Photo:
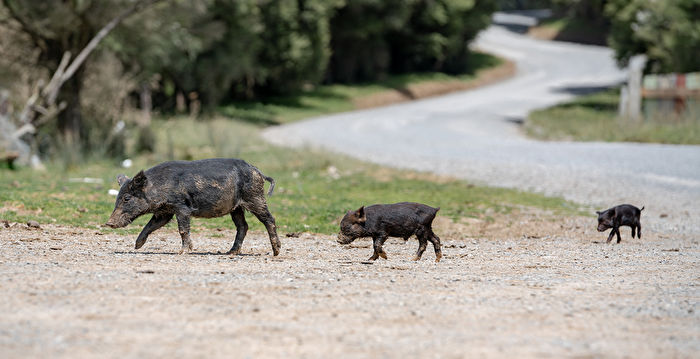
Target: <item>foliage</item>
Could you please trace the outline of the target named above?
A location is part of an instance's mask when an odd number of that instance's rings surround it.
[[[490,16],[496,5],[494,1],[454,0],[389,0],[385,1],[369,0],[359,0],[349,2],[337,11],[331,22],[331,46],[333,54],[329,71],[329,77],[332,81],[345,82],[370,81],[380,79],[390,73],[400,73],[420,71],[437,71],[455,73],[465,70],[469,53],[467,45],[476,33],[490,23]]]
[[[201,1],[167,0],[128,18],[107,37],[87,63],[63,87],[58,102],[65,101],[67,105],[56,124],[42,129],[46,142],[63,143],[67,151],[94,150],[111,129],[136,102],[137,93],[157,110],[167,112],[189,110],[196,115],[202,105],[209,108],[241,100],[276,98],[309,91],[323,82],[374,80],[383,78],[390,74],[424,71],[457,73],[470,70],[467,44],[488,22],[496,1],[456,0],[207,0]],[[7,21],[0,23],[0,33],[11,36],[1,44],[29,43],[27,73],[41,67],[48,76],[55,71],[63,54],[68,50],[75,56],[105,24],[136,3],[131,0],[35,1],[1,0],[0,13]],[[8,58],[12,55],[4,52],[17,46],[3,46],[2,54]],[[7,74],[15,78],[16,65]],[[56,133],[65,135],[56,142]]]
[[[690,72],[700,70],[700,24],[697,17],[700,12],[700,1],[694,0],[675,0],[659,1],[637,0],[609,0],[605,10],[607,15],[611,18],[612,26],[609,44],[616,52],[616,56],[620,62],[625,63],[633,56],[637,54],[646,54],[649,58],[647,69],[654,73],[679,72]]]
[[[380,81],[368,83],[322,85],[310,90],[306,90],[290,95],[269,97],[262,101],[237,101],[220,107],[218,112],[222,115],[262,126],[274,125],[292,122],[320,115],[353,110],[357,109],[355,101],[371,95],[380,95],[387,92],[406,92],[409,87],[424,84],[432,86],[450,86],[456,83],[468,85],[481,79],[479,75],[480,71],[492,68],[502,63],[501,59],[484,53],[476,52],[470,56],[470,74],[452,75],[433,72],[425,72],[396,75],[391,75]]]
[[[678,118],[662,118],[652,117],[640,123],[636,123],[632,125],[617,117],[618,97],[619,89],[613,89],[581,97],[569,103],[531,113],[525,125],[525,129],[529,136],[545,140],[606,141],[616,142],[621,141],[684,144],[700,144],[700,121],[691,114]]]
[[[185,118],[157,121],[154,127],[160,143],[154,155],[134,158],[134,167],[127,169],[119,168],[116,164],[104,161],[87,163],[83,166],[66,171],[53,167],[44,173],[25,169],[17,171],[0,170],[0,219],[21,222],[36,220],[40,223],[54,223],[94,229],[100,232],[138,233],[149,218],[144,216],[125,229],[115,230],[100,227],[106,220],[114,205],[114,197],[107,195],[108,188],[116,188],[115,176],[123,172],[132,177],[138,170],[168,159],[195,159],[220,156],[244,158],[277,181],[274,195],[267,199],[282,236],[287,232],[305,231],[330,234],[337,232],[339,220],[346,211],[366,204],[382,202],[417,201],[441,207],[440,215],[457,220],[467,217],[488,218],[490,213],[506,213],[521,206],[530,206],[568,213],[576,213],[577,207],[561,199],[511,190],[474,186],[458,180],[437,177],[429,174],[383,168],[331,153],[281,148],[266,144],[258,136],[258,128],[252,125],[228,120],[195,121]],[[229,216],[213,219],[194,219],[195,237],[197,228],[234,228]],[[248,222],[253,230],[265,230],[257,220],[248,215]],[[85,177],[101,179],[103,183],[86,183],[79,181]]]
[[[46,70],[53,75],[65,53],[69,53],[75,58],[104,25],[116,17],[115,13],[131,9],[136,10],[138,5],[125,0],[95,1],[61,1],[57,0],[41,1],[27,1],[3,0],[3,13],[8,14],[7,26],[27,37],[30,45],[38,54],[35,60],[37,66]],[[65,103],[65,109],[58,114],[57,131],[64,136],[60,139],[70,145],[81,145],[89,143],[84,140],[90,137],[83,125],[82,96],[86,70],[82,66],[63,83],[63,88],[58,94],[57,103]]]

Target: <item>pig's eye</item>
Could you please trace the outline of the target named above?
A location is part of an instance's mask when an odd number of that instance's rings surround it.
[[[124,201],[127,202],[131,199],[131,196],[129,195],[125,195],[124,197]]]

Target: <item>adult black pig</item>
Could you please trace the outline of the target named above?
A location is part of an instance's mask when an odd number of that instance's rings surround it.
[[[115,208],[106,225],[113,228],[124,227],[140,216],[152,212],[153,216],[140,233],[135,244],[136,249],[142,248],[149,234],[168,223],[174,215],[177,220],[182,242],[181,254],[192,250],[192,243],[190,239],[190,217],[214,218],[230,214],[237,229],[236,238],[228,254],[238,254],[247,231],[248,227],[244,214],[244,209],[250,211],[265,225],[270,239],[274,256],[278,255],[281,246],[276,231],[275,220],[268,210],[264,190],[264,180],[271,183],[268,195],[272,194],[275,183],[273,179],[264,175],[260,170],[242,160],[217,158],[193,161],[174,161],[161,163],[145,171],[139,171],[132,180],[123,175],[116,177],[121,187],[116,199]]]
[[[419,260],[426,248],[428,241],[433,244],[437,263],[442,258],[440,238],[432,231],[432,223],[439,209],[418,203],[410,202],[402,202],[393,204],[378,204],[360,207],[357,211],[349,210],[340,223],[340,231],[337,242],[341,244],[349,244],[357,238],[366,237],[373,237],[374,254],[368,260],[375,260],[380,257],[387,258],[382,246],[388,237],[398,237],[406,239],[415,234],[419,241],[419,248],[413,260]]]

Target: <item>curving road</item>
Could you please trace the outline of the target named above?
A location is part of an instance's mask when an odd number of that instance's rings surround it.
[[[605,208],[622,202],[645,206],[643,225],[666,233],[700,235],[700,146],[691,146],[621,143],[540,142],[523,137],[518,124],[532,110],[550,106],[570,99],[576,95],[621,82],[626,74],[616,66],[609,48],[535,40],[492,25],[480,34],[474,45],[481,49],[515,60],[519,73],[512,79],[480,89],[380,108],[320,117],[297,123],[268,129],[262,134],[266,140],[279,145],[320,147],[383,165],[438,173],[489,185],[522,189],[560,196],[592,207]]]

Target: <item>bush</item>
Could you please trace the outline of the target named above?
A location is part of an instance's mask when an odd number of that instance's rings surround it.
[[[605,9],[612,22],[611,34],[609,38],[609,45],[616,51],[616,56],[621,63],[626,64],[631,57],[637,54],[647,54],[648,60],[647,69],[654,73],[677,72],[690,72],[700,70],[700,21],[696,20],[700,12],[700,3],[696,0],[674,0],[658,1],[636,0],[609,0]]]

